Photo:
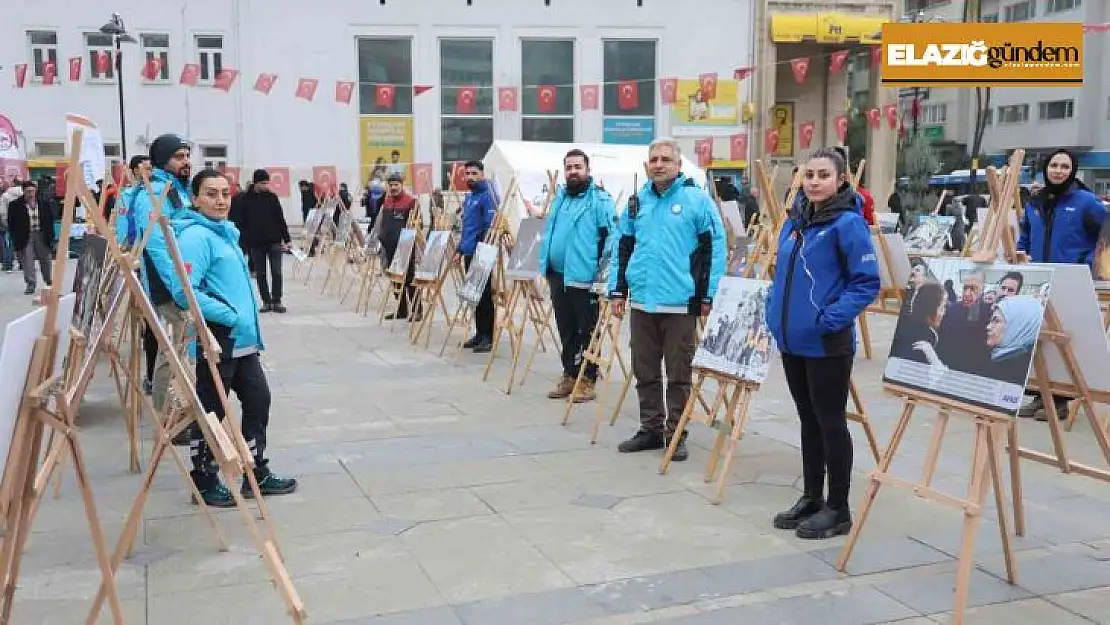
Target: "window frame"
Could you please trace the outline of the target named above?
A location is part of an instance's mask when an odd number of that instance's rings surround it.
[[[601,41],[601,60],[603,81],[600,107],[603,117],[649,117],[656,120],[659,114],[657,82],[659,78],[661,37],[646,37],[602,36]],[[638,78],[622,77],[610,80],[606,68],[606,46],[610,43],[651,43],[653,48],[653,76],[646,78]],[[634,111],[625,111],[619,108],[619,98],[616,93],[618,81],[630,80],[638,82],[638,94],[640,106]],[[641,110],[646,102],[650,107],[650,111]]]
[[[1061,100],[1042,101],[1038,102],[1038,121],[1046,122],[1067,121],[1075,118],[1075,99],[1059,99]],[[1051,105],[1057,105],[1063,103],[1065,115],[1062,117],[1047,117],[1046,115]]]
[[[546,141],[552,139],[542,139],[530,138],[526,127],[531,123],[555,120],[562,122],[570,122],[569,136],[560,136],[557,142],[574,143],[577,130],[577,120],[576,109],[578,97],[576,93],[578,78],[579,45],[576,37],[560,37],[529,36],[518,38],[518,48],[520,63],[520,92],[518,105],[520,113],[520,136],[523,141]],[[525,67],[525,47],[534,43],[570,44],[570,82],[564,84],[560,78],[559,84],[547,83],[530,84],[530,80],[526,78]],[[537,106],[535,112],[528,112],[528,103],[537,101],[539,84],[553,84],[556,88],[559,106],[567,102],[566,112],[540,113]]]
[[[415,94],[414,90],[417,47],[415,38],[410,35],[357,35],[355,39],[356,70],[357,74],[355,87],[358,100],[358,110],[360,115],[386,115],[409,116],[414,115],[415,101]],[[363,80],[362,55],[360,45],[362,41],[395,42],[406,42],[408,46],[408,85],[401,81],[391,83]],[[394,101],[394,108],[379,110],[374,104],[376,88],[381,84],[393,84],[395,88]],[[407,94],[407,110],[397,110],[398,98],[403,94]]]
[[[1028,123],[1030,111],[1030,105],[1027,103],[1020,103],[1022,104],[998,105],[997,125],[1018,125]],[[1005,113],[1014,110],[1024,112],[1023,119],[1016,121],[1010,121],[1006,119]]]
[[[226,66],[226,37],[221,33],[193,33],[194,58],[200,69],[197,76],[197,85],[214,85],[217,76]],[[200,40],[220,38],[220,48],[202,46]],[[202,55],[209,54],[207,61]],[[210,76],[205,77],[207,71]],[[217,54],[219,62],[216,62]]]
[[[483,158],[488,147],[480,154],[474,154],[458,158],[448,158],[444,140],[446,127],[452,120],[459,120],[465,123],[477,122],[488,125],[490,145],[496,138],[497,129],[495,121],[497,112],[496,83],[498,44],[498,38],[494,35],[462,34],[447,34],[436,37],[436,52],[440,92],[439,138],[441,161],[441,177],[442,188],[446,189],[450,187],[451,163],[465,160]],[[489,84],[451,84],[444,79],[444,42],[487,42],[490,47]],[[472,114],[462,114],[455,112],[448,112],[448,104],[452,109],[459,88],[471,86],[477,88],[476,112]],[[488,103],[488,112],[483,111],[484,106]]]
[[[1050,15],[1054,13],[1060,13],[1073,10],[1082,7],[1082,0],[1046,0],[1045,15]],[[1061,8],[1056,8],[1057,4],[1067,3],[1068,6]]]
[[[198,144],[196,152],[199,156],[200,163],[203,168],[220,170],[229,166],[230,160],[230,152],[228,144],[216,143],[206,143],[202,144]],[[223,150],[223,156],[209,156],[208,150]]]
[[[1036,0],[1021,0],[1018,2],[1007,5],[1003,8],[1003,13],[1005,17],[1004,21],[1010,23],[1022,22],[1031,20],[1036,18],[1037,12]],[[1022,17],[1018,18],[1014,17],[1019,7],[1024,7],[1026,12]]]
[[[28,48],[29,69],[28,73],[32,81],[41,83],[44,78],[44,65],[48,62],[54,62],[56,74],[55,81],[59,80],[60,69],[58,65],[59,43],[58,31],[42,29],[29,29],[24,32]],[[51,44],[33,43],[34,35],[51,35],[55,41]],[[35,53],[40,52],[41,58],[36,60]]]
[[[163,31],[145,31],[139,34],[139,41],[141,48],[142,59],[144,66],[153,56],[157,55],[161,63],[158,76],[152,81],[145,81],[149,83],[163,83],[167,84],[171,82],[170,71],[170,62],[171,36],[169,32]],[[147,45],[147,37],[166,37],[166,42],[164,46]]]
[[[113,36],[103,33],[90,31],[83,33],[82,38],[85,49],[85,54],[83,58],[83,64],[87,65],[87,71],[83,71],[86,83],[93,84],[115,84],[116,58]],[[102,51],[107,53],[109,61],[107,74],[98,75],[96,71],[96,61],[97,53]],[[89,37],[107,37],[108,44],[93,44],[89,42]]]

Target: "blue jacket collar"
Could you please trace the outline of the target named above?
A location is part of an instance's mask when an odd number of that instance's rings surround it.
[[[676,192],[680,188],[686,186],[694,186],[694,180],[688,177],[684,173],[680,172],[676,178],[668,188],[661,193],[656,192],[653,181],[647,181],[641,188],[641,193],[649,193],[659,198],[668,197]]]
[[[209,219],[197,210],[186,210],[174,220],[175,229],[179,233],[190,227],[194,226],[206,228],[222,239],[230,242],[234,242],[237,231],[236,227],[229,219],[219,220],[220,221]]]

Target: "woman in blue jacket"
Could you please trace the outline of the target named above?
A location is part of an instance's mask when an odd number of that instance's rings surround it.
[[[259,353],[264,350],[258,316],[258,307],[245,259],[239,246],[239,232],[228,218],[232,193],[228,178],[215,170],[207,169],[194,176],[191,185],[194,210],[183,212],[174,223],[178,243],[201,314],[222,349],[217,367],[225,390],[236,394],[242,406],[242,433],[254,457],[256,478],[263,496],[293,493],[297,486],[296,479],[279,477],[272,473],[264,456],[271,396]],[[218,477],[218,469],[206,441],[197,431],[191,444],[192,477],[207,506],[232,507],[235,499]],[[197,353],[196,390],[205,410],[223,419],[224,411],[205,354]],[[188,307],[183,287],[174,280],[173,296],[179,307]],[[244,496],[252,494],[245,476],[240,489]]]
[[[877,296],[881,284],[869,227],[860,209],[858,196],[848,181],[845,160],[835,149],[827,148],[815,152],[805,164],[803,186],[805,200],[795,207],[781,231],[773,281],[767,308],[768,324],[782,354],[784,373],[801,422],[804,493],[794,506],[774,517],[775,528],[796,530],[798,538],[820,539],[848,533],[852,524],[848,500],[854,449],[846,420],[846,405],[855,350],[855,320]],[[824,495],[826,472],[828,476],[828,497]]]

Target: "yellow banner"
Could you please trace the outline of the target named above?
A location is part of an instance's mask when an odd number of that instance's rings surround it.
[[[777,157],[794,157],[794,103],[779,103],[772,107],[769,128],[777,129],[779,133],[777,148],[773,155]]]
[[[390,173],[399,172],[405,177],[406,186],[412,186],[411,165],[414,159],[413,118],[409,116],[361,115],[359,121],[360,161],[361,178],[359,182],[360,187],[365,186],[372,174],[384,182]]]
[[[887,86],[969,87],[986,86],[1007,87],[1032,86],[1079,87],[1083,84],[1083,39],[1082,23],[1037,22],[1033,23],[959,23],[887,24],[883,26],[883,62],[881,80]]]
[[[678,79],[676,87],[674,105],[670,107],[671,133],[676,136],[702,136],[716,134],[731,134],[736,132],[739,120],[738,80],[717,80],[715,98],[706,98],[702,91],[699,79]]]
[[[771,18],[771,31],[773,41],[777,43],[793,43],[809,41],[826,44],[853,42],[864,44],[877,44],[882,42],[882,27],[889,19],[881,17],[872,17],[839,13],[823,12],[819,13],[774,13]]]

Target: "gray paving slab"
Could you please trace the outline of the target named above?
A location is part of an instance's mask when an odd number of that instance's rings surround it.
[[[919,574],[915,572],[892,581],[875,583],[874,588],[922,614],[935,614],[952,611],[953,607],[956,579],[955,567],[945,567],[940,571],[932,570]],[[1033,597],[1029,591],[1019,585],[1011,585],[996,577],[978,569],[973,569],[969,586],[967,607],[973,607],[1021,600]]]
[[[949,555],[906,537],[884,538],[867,541],[865,536],[855,545],[852,555],[847,564],[847,571],[853,575],[862,575],[909,568],[942,562],[951,559]],[[842,546],[814,550],[813,555],[834,566],[841,554]]]
[[[750,562],[737,562],[706,567],[700,570],[713,581],[714,587],[726,595],[739,595],[769,590],[782,587],[790,587],[834,580],[842,577],[832,565],[811,553],[791,553],[782,555],[769,557]]]
[[[575,588],[564,588],[538,593],[522,594],[499,599],[493,599],[455,605],[455,612],[464,625],[510,625],[524,623],[531,625],[566,625],[586,619],[603,616],[610,613],[602,604],[592,599],[588,592]]]
[[[920,614],[875,589],[867,587],[852,587],[845,591],[824,593],[813,596],[799,596],[706,612],[691,616],[660,621],[660,625],[734,625],[738,623],[757,623],[761,625],[795,625],[805,623],[819,623],[823,625],[866,625],[889,622],[921,616]]]

